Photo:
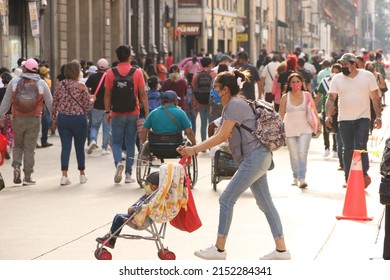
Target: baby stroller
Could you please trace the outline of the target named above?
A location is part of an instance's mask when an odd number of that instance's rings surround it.
[[[101,260],[111,260],[113,255],[104,247],[112,238],[139,239],[154,241],[157,248],[157,256],[163,260],[172,260],[176,259],[175,254],[167,248],[163,246],[162,241],[165,237],[167,223],[176,217],[182,207],[186,207],[188,197],[188,193],[185,181],[185,168],[181,163],[169,163],[166,165],[161,165],[159,171],[159,181],[158,188],[149,194],[142,197],[132,206],[133,211],[129,217],[123,217],[124,221],[121,227],[114,232],[112,232],[110,237],[103,243],[98,243],[95,252],[96,259]],[[135,230],[143,230],[147,232],[147,236],[135,234],[119,234],[125,225],[129,226]]]
[[[213,190],[216,191],[218,183],[224,180],[230,179],[234,174],[238,168],[238,166],[234,160],[230,151],[227,145],[221,145],[217,147],[212,151],[211,168],[211,181],[213,186]]]

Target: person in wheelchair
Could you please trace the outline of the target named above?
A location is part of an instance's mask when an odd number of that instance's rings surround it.
[[[186,114],[181,108],[177,106],[179,98],[175,92],[171,90],[166,90],[162,95],[161,102],[162,100],[162,105],[150,112],[145,121],[141,133],[141,143],[143,144],[147,139],[148,133],[151,129],[155,134],[172,134],[184,131],[192,145],[196,144],[195,136],[191,126],[191,123]]]

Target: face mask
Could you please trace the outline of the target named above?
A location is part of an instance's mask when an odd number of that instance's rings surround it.
[[[291,85],[292,91],[296,92],[300,90],[301,90],[302,85],[299,83],[294,83]]]
[[[145,184],[144,187],[145,194],[148,195],[151,193],[152,193],[151,185],[149,184]]]
[[[218,96],[218,91],[214,89],[213,88],[210,92],[210,94],[214,100],[214,101],[216,104],[220,104],[221,102],[221,97]]]
[[[335,75],[337,73],[330,73],[330,78],[332,79]]]
[[[349,67],[342,67],[342,73],[347,76],[351,73],[349,69]]]

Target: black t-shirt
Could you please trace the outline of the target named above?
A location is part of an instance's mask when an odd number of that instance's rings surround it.
[[[295,72],[293,71],[290,70],[286,71],[280,74],[278,78],[278,83],[282,84],[281,85],[281,92],[284,93],[285,91],[285,89],[284,88],[290,75]]]
[[[91,95],[94,95],[97,88],[104,73],[100,72],[92,74],[86,81],[86,86],[91,89]],[[105,94],[104,80],[103,80],[96,96],[96,100],[94,104],[94,108],[99,110],[103,110],[105,109],[104,104],[104,92]]]
[[[236,68],[240,69],[241,68],[245,70],[249,70],[251,76],[250,77],[250,82],[245,82],[243,85],[242,90],[242,94],[248,99],[254,100],[256,99],[255,94],[255,83],[260,80],[260,76],[257,68],[254,66],[248,63],[243,63]]]
[[[312,76],[311,72],[303,68],[299,68],[301,69],[298,69],[298,71],[301,75],[303,78],[305,83],[307,84],[311,83],[312,77]]]
[[[6,88],[2,87],[4,88],[0,88],[0,103],[1,103],[4,97],[6,92]],[[7,113],[5,114],[12,114],[12,106],[11,106]]]

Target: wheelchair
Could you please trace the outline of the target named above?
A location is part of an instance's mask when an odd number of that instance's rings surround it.
[[[148,139],[142,146],[137,158],[136,171],[136,180],[142,189],[144,186],[145,180],[151,172],[152,168],[159,168],[163,164],[165,159],[181,158],[181,155],[175,150],[181,145],[185,145],[190,146],[191,144],[188,140],[184,139],[182,132],[171,134],[157,134],[152,131],[148,131]],[[198,167],[197,158],[196,155],[191,157],[191,163],[185,166],[187,174],[191,180],[191,188],[195,187],[198,177]]]

